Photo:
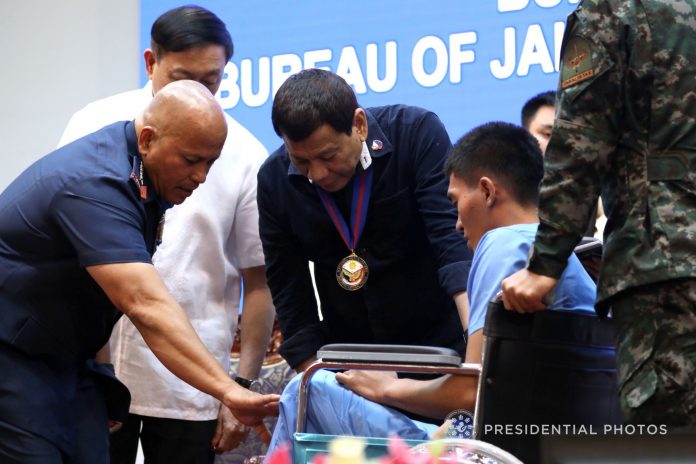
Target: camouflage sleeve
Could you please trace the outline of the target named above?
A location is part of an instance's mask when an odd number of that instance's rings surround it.
[[[545,172],[540,189],[539,210],[540,224],[527,268],[538,274],[559,278],[567,263],[567,259],[584,232],[600,192],[600,181],[604,176],[613,151],[617,145],[620,132],[617,114],[621,114],[622,36],[623,26],[606,1],[599,2],[585,1],[569,16],[562,51],[561,73],[556,100],[556,118],[552,135],[545,156]]]

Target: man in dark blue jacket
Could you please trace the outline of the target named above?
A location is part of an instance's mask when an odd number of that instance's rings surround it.
[[[47,155],[28,168],[0,196],[0,463],[108,463],[108,419],[123,419],[128,412],[129,394],[108,369],[94,361],[95,354],[106,342],[121,311],[131,319],[160,360],[177,375],[199,389],[220,399],[243,422],[253,425],[274,408],[275,396],[259,396],[237,385],[205,349],[181,309],[173,300],[150,261],[156,245],[158,225],[165,207],[183,202],[205,178],[212,163],[218,158],[228,130],[221,109],[206,87],[194,81],[178,81],[163,88],[135,121],[117,122]]]
[[[365,109],[359,107],[354,92],[342,78],[328,71],[309,69],[290,77],[280,88],[274,100],[272,117],[275,131],[284,139],[284,146],[271,155],[259,172],[258,195],[260,231],[265,253],[268,279],[284,339],[280,352],[294,369],[303,370],[323,344],[332,342],[421,344],[450,347],[465,352],[461,320],[466,321],[466,284],[471,256],[455,226],[457,215],[446,196],[447,182],[442,167],[451,143],[437,115],[419,108],[399,105]],[[308,263],[312,261],[323,320],[319,319]]]

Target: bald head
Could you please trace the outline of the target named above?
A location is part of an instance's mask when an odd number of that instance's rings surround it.
[[[188,131],[196,131],[205,130],[208,137],[215,137],[223,143],[226,136],[226,124],[223,111],[214,97],[206,87],[196,81],[188,80],[179,80],[168,84],[155,94],[153,99],[142,114],[142,126],[152,126],[168,134],[184,134]]]
[[[139,148],[145,171],[157,194],[174,204],[182,203],[200,183],[204,182],[209,169],[220,154],[227,135],[227,127],[223,111],[208,89],[197,81],[181,80],[170,83],[157,92],[153,99],[136,121],[136,130]]]

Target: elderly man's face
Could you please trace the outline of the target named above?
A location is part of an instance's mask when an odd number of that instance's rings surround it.
[[[283,137],[291,161],[301,173],[322,189],[329,192],[335,192],[344,188],[353,176],[361,153],[362,142],[367,136],[367,123],[364,110],[358,108],[355,113],[353,129],[350,135],[338,132],[328,124],[321,125],[305,139],[298,142]]]
[[[198,81],[210,90],[213,95],[217,92],[220,86],[224,70],[226,64],[224,47],[214,44],[197,46],[180,52],[169,52],[157,58],[151,49],[145,51],[146,68],[148,75],[152,81],[153,93],[157,92],[170,82],[186,79]]]
[[[219,156],[225,139],[224,134],[211,134],[204,130],[199,131],[188,131],[182,134],[154,134],[143,157],[146,162],[146,170],[156,192],[163,198],[173,204],[179,204],[189,197],[198,186],[205,181],[210,169]]]

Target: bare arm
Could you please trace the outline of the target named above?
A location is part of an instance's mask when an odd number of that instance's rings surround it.
[[[163,364],[177,376],[194,387],[218,399],[231,409],[240,421],[250,424],[256,424],[266,415],[273,413],[277,408],[278,397],[274,395],[261,396],[244,389],[231,380],[224,370],[211,354],[207,351],[190,324],[183,310],[170,295],[156,270],[151,264],[139,263],[118,263],[91,266],[86,269],[113,303],[117,307],[132,321],[154,353]]]
[[[453,298],[462,323],[463,330],[466,332],[468,328],[469,314],[469,307],[467,293],[465,292],[457,292]]]
[[[275,314],[270,291],[267,285],[264,266],[250,268],[242,269],[242,273],[244,284],[244,303],[241,321],[241,349],[238,373],[240,377],[248,379],[258,378],[272,331]]]
[[[275,313],[269,288],[266,283],[265,270],[264,266],[241,269],[244,285],[244,299],[241,324],[241,354],[237,370],[238,376],[247,379],[255,379],[259,376],[272,330]],[[218,454],[235,448],[245,440],[249,432],[249,428],[239,423],[235,417],[225,408],[221,407],[218,417],[216,433],[212,441],[213,448]],[[262,427],[256,429],[263,438],[269,436],[268,432],[263,433]]]
[[[441,419],[451,412],[456,409],[466,409],[473,412],[477,393],[478,377],[448,375],[427,381],[403,378],[399,379],[390,373],[370,371],[349,371],[336,374],[336,379],[355,392],[373,401],[425,416]],[[467,348],[466,362],[477,363],[481,362],[482,331],[477,331],[469,337]]]

